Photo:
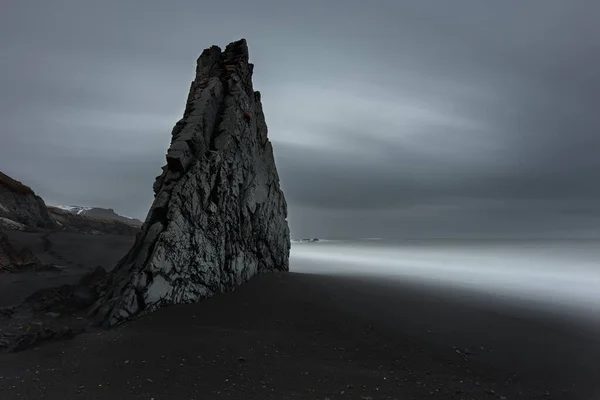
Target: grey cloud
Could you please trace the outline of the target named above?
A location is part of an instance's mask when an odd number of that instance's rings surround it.
[[[264,107],[282,183],[288,199],[293,235],[321,236],[448,235],[458,232],[487,233],[593,232],[599,225],[600,117],[595,108],[600,103],[598,2],[546,0],[487,2],[474,0],[417,2],[411,1],[278,2],[268,0],[206,4],[188,0],[172,3],[159,1],[97,2],[58,0],[52,2],[11,0],[0,17],[0,36],[12,38],[0,45],[5,61],[0,66],[1,169],[30,184],[49,202],[107,206],[143,219],[152,197],[151,185],[163,162],[171,128],[182,113],[196,58],[204,47],[247,37],[255,65],[255,88],[263,93]]]

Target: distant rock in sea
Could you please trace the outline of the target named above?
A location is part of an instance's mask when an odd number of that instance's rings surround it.
[[[310,243],[317,242],[321,241],[317,238],[309,238],[305,239],[300,239],[292,240],[293,243]]]
[[[228,45],[223,52],[217,45],[204,50],[197,62],[196,75],[191,85],[183,118],[175,125],[162,173],[154,182],[155,199],[134,246],[111,273],[105,285],[105,294],[93,307],[91,313],[101,325],[112,326],[132,317],[171,304],[195,302],[232,289],[260,272],[288,270],[290,243],[286,202],[280,187],[271,144],[267,137],[267,127],[262,109],[260,93],[253,90],[252,79],[253,65],[249,63],[247,42],[243,39]]]

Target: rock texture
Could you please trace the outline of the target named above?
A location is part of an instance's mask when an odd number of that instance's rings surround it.
[[[261,104],[260,93],[253,90],[252,79],[253,65],[249,63],[247,42],[243,39],[228,45],[223,52],[217,45],[204,50],[197,62],[196,75],[191,85],[184,116],[174,127],[166,164],[154,185],[155,199],[133,247],[114,269],[106,283],[105,292],[92,309],[91,313],[101,325],[111,326],[137,315],[171,304],[194,302],[232,289],[257,273],[288,269],[290,242],[285,198],[281,190]]]
[[[29,227],[38,228],[54,228],[55,224],[49,214],[46,206],[43,200],[38,196],[34,192],[31,188],[0,172],[0,218],[8,219]]]

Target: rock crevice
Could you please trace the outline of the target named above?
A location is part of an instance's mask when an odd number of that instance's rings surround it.
[[[191,85],[183,118],[174,127],[170,146],[166,155],[167,162],[154,184],[155,199],[133,247],[119,263],[106,281],[104,292],[91,311],[99,324],[112,326],[134,316],[171,304],[194,302],[233,289],[257,273],[287,269],[290,245],[286,201],[280,188],[271,145],[267,137],[267,128],[258,91],[254,92],[252,82],[253,65],[249,63],[247,42],[243,39],[228,45],[223,52],[217,45],[204,50],[197,62],[196,75]]]

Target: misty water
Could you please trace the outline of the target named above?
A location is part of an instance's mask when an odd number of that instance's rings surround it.
[[[593,240],[394,240],[365,239],[361,240],[335,240],[310,243],[292,243],[290,271],[302,273],[354,275],[385,278],[386,282],[399,281],[449,290],[459,296],[468,294],[491,303],[511,302],[532,310],[541,310],[596,323],[600,322],[600,241]]]

